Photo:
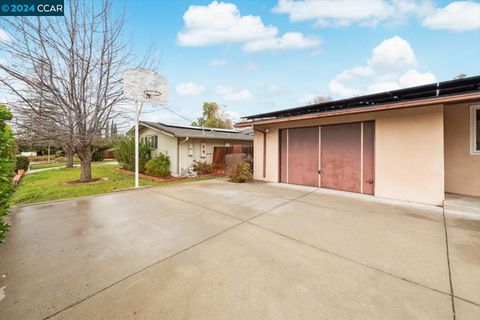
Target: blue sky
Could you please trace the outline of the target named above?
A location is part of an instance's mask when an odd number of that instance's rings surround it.
[[[335,99],[431,82],[448,80],[461,73],[471,76],[480,74],[480,1],[348,0],[296,1],[292,0],[268,1],[229,1],[223,2],[195,1],[116,0],[115,11],[125,9],[128,19],[125,31],[132,39],[136,53],[142,56],[152,45],[159,60],[158,72],[165,76],[169,83],[169,107],[190,119],[199,116],[203,101],[214,101],[223,105],[235,118],[251,114],[304,105],[315,95],[329,96]],[[156,107],[156,111],[143,114],[143,119],[188,125],[188,121]]]

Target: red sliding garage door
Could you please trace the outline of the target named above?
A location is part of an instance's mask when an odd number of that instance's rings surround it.
[[[361,123],[353,123],[351,124],[346,124],[326,126],[321,127],[321,187],[331,189],[357,192],[361,192],[361,130]]]
[[[324,188],[354,192],[374,194],[374,121],[314,127],[284,129],[280,131],[280,182],[314,186],[320,186]]]
[[[302,128],[285,129],[280,132],[280,149],[281,167],[280,177],[281,182],[318,187],[318,170],[319,148],[319,127],[306,127]]]

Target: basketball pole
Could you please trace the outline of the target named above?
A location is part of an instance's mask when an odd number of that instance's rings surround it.
[[[141,103],[137,100],[135,100],[135,188],[139,188],[139,118],[141,110],[143,103]]]

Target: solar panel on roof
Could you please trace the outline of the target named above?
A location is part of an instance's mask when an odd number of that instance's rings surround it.
[[[329,111],[367,107],[390,103],[411,101],[446,96],[463,94],[478,91],[480,90],[480,76],[475,76],[466,78],[447,81],[385,92],[344,99],[325,102],[317,104],[259,114],[243,117],[243,119],[248,120],[267,118],[279,118],[314,113],[319,113]]]

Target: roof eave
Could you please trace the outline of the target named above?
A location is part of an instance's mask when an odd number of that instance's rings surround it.
[[[159,132],[167,135],[171,137],[177,137],[174,133],[163,130],[147,124],[145,122],[141,122],[140,120],[139,125],[140,127],[140,125],[148,128]]]

